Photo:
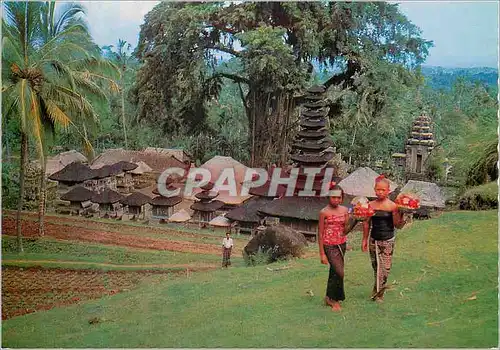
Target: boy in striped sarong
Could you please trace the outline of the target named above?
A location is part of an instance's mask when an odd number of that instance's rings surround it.
[[[230,233],[228,232],[223,240],[222,244],[223,250],[223,254],[222,267],[226,267],[226,268],[231,265],[231,263],[230,258],[233,245],[233,241],[230,237]]]

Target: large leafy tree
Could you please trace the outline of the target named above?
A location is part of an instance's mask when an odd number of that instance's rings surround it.
[[[64,4],[58,12],[55,1],[39,2],[26,2],[4,2],[5,16],[2,20],[3,48],[2,54],[3,102],[4,117],[19,119],[21,141],[20,190],[17,218],[17,229],[19,248],[22,252],[20,213],[23,206],[25,169],[28,156],[28,144],[30,140],[35,144],[39,160],[42,167],[42,189],[40,195],[40,234],[43,234],[43,217],[45,205],[44,179],[47,147],[54,133],[60,129],[69,129],[81,136],[88,154],[93,150],[87,136],[87,127],[97,122],[98,118],[91,102],[95,99],[106,100],[102,88],[104,83],[116,87],[112,78],[117,72],[116,67],[97,57],[98,47],[93,43],[81,16],[83,9],[80,5]]]
[[[139,117],[162,125],[166,132],[198,132],[205,123],[207,101],[218,97],[221,86],[229,80],[238,84],[248,123],[249,137],[248,142],[253,166],[286,161],[287,147],[295,129],[296,107],[312,77],[317,64],[327,67],[331,73],[323,82],[327,88],[350,91],[355,95],[349,98],[359,100],[358,117],[372,119],[383,113],[390,91],[411,81],[409,71],[425,60],[430,43],[421,38],[421,31],[399,12],[397,5],[383,3],[295,2],[179,3],[164,2],[158,5],[145,17],[136,54],[144,63],[138,75],[136,90],[136,100],[139,106]],[[222,54],[238,61],[240,69],[228,71],[218,61]],[[332,102],[332,115],[343,113],[344,97],[338,96]],[[381,83],[373,84],[375,78],[390,81],[391,85]]]

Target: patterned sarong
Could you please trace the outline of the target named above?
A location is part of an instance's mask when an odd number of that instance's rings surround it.
[[[223,251],[223,256],[222,265],[223,267],[227,267],[231,265],[230,256],[231,256],[231,252],[232,248],[225,248],[224,246]]]
[[[382,241],[370,238],[369,243],[369,251],[372,265],[374,272],[375,281],[373,289],[372,299],[383,298],[392,263],[392,258],[395,238]]]

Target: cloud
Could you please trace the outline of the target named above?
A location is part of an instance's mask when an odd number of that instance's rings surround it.
[[[134,48],[137,44],[140,27],[144,20],[144,16],[156,5],[161,1],[79,1],[87,8],[87,20],[89,24],[91,33],[96,43],[100,46],[115,44],[119,39],[123,39],[130,43]]]

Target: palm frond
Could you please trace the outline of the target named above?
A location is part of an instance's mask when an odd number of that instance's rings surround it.
[[[32,133],[39,155],[40,162],[43,164],[45,162],[44,157],[45,153],[44,152],[44,143],[45,139],[44,135],[44,131],[42,123],[42,118],[40,108],[40,104],[38,100],[38,96],[33,93],[30,96],[31,101],[30,102],[30,121],[32,125],[29,130]]]
[[[45,101],[45,104],[48,117],[52,120],[54,124],[55,124],[62,127],[63,129],[67,129],[68,127],[71,123],[71,118],[66,115],[54,102],[49,100],[50,101]]]

